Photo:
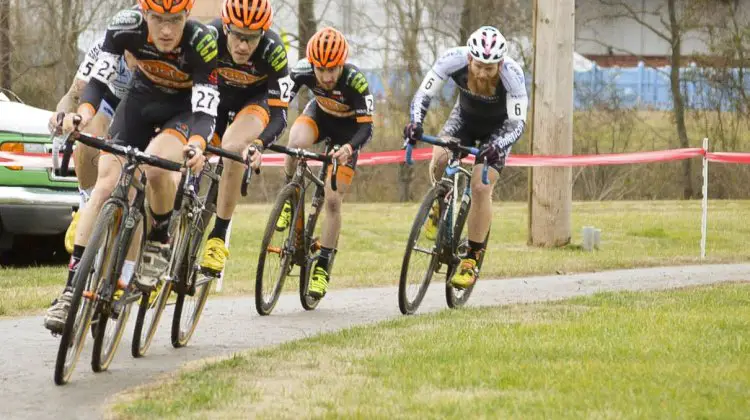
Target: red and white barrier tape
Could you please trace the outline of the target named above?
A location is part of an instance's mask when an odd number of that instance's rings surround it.
[[[701,148],[687,148],[681,149],[613,154],[580,155],[564,156],[560,155],[552,156],[511,154],[506,163],[507,166],[526,167],[562,167],[634,164],[673,161],[687,159],[705,155],[710,162],[725,163],[737,163],[750,164],[750,153],[707,153]],[[0,166],[21,166],[25,168],[44,169],[53,167],[50,154],[31,153],[25,154],[6,152],[0,152]],[[405,162],[405,153],[402,149],[397,151],[373,152],[361,153],[357,163],[361,166],[401,163]],[[269,167],[283,166],[284,155],[276,153],[263,154],[263,165]],[[429,160],[432,155],[432,148],[413,149],[412,158],[415,161]],[[473,157],[469,157],[464,160],[468,162],[473,161]],[[318,165],[321,163],[312,161],[310,165]]]

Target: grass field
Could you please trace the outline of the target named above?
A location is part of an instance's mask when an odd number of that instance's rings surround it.
[[[495,205],[491,239],[483,271],[484,278],[513,277],[529,275],[595,271],[629,267],[699,263],[700,219],[700,201],[639,201],[635,202],[588,202],[574,203],[573,220],[573,245],[555,250],[533,248],[526,245],[527,226],[526,205],[522,203],[499,203]],[[332,280],[332,288],[381,286],[397,284],[404,247],[417,206],[413,204],[365,204],[351,203],[344,206],[344,225]],[[253,292],[260,241],[270,209],[270,205],[244,205],[238,208],[230,242],[230,254],[222,294],[248,294]],[[0,268],[0,315],[13,315],[37,312],[55,297],[64,281],[66,267]],[[750,201],[711,201],[709,215],[708,262],[746,261],[750,255],[750,249],[746,245],[750,232],[750,226],[742,224],[741,220],[750,219]],[[591,253],[580,250],[581,228],[587,224],[602,228],[602,250]]]
[[[173,375],[169,380],[119,396],[112,412],[117,418],[555,418],[747,418],[750,406],[750,282],[650,293],[609,293],[552,303],[440,312],[434,315],[410,317],[285,344],[278,347],[241,354]]]

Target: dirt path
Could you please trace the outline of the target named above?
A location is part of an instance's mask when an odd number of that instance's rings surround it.
[[[171,320],[171,306],[166,312],[148,357],[138,360],[131,358],[129,351],[133,318],[109,371],[95,375],[90,368],[91,340],[84,351],[70,384],[62,387],[55,386],[52,379],[58,341],[43,328],[41,316],[0,320],[0,334],[3,352],[0,356],[0,418],[67,419],[99,418],[107,398],[124,389],[150,381],[158,374],[177,369],[186,362],[245,349],[272,345],[321,333],[401,316],[398,310],[396,287],[383,288],[332,290],[316,311],[306,312],[301,308],[296,295],[283,295],[273,315],[266,317],[257,316],[252,297],[213,299],[209,302],[193,340],[187,348],[174,350],[169,343],[169,324]],[[664,289],[730,281],[750,280],[750,264],[737,264],[639,269],[595,273],[502,280],[482,280],[470,300],[470,306],[484,306],[561,299],[603,291]],[[420,309],[420,313],[445,309],[444,286],[436,283],[428,293]]]

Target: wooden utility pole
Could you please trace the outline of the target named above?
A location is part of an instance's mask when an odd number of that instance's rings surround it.
[[[573,102],[573,62],[575,19],[575,0],[536,0],[534,12],[534,63],[533,67],[531,153],[538,155],[572,155]],[[572,187],[572,169],[568,168],[533,168],[530,173],[529,214],[529,244],[537,246],[553,247],[567,245],[571,239]]]

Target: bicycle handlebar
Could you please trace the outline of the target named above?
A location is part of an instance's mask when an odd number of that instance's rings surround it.
[[[455,142],[445,141],[433,136],[426,135],[422,135],[420,141],[437,146],[446,148],[453,151],[463,152],[472,155],[476,157],[480,154],[480,150],[475,147],[467,147]],[[484,160],[481,180],[484,185],[489,185],[489,167],[487,164],[487,159],[485,156]],[[412,157],[413,145],[407,141],[406,144],[406,153],[405,160],[408,165],[412,165],[413,161]]]
[[[296,148],[289,148],[284,146],[272,144],[267,149],[280,153],[283,153],[293,157],[304,159],[314,160],[333,165],[331,177],[331,188],[333,191],[337,191],[337,174],[339,165],[338,163],[338,159],[334,159],[329,155],[321,154],[308,151],[304,149]],[[332,149],[337,152],[341,146],[337,145]]]
[[[182,164],[168,160],[142,152],[140,150],[127,146],[123,146],[105,142],[102,138],[91,136],[80,132],[73,135],[74,139],[90,147],[95,148],[113,154],[123,156],[131,156],[139,163],[157,167],[162,169],[176,172],[182,170]]]

